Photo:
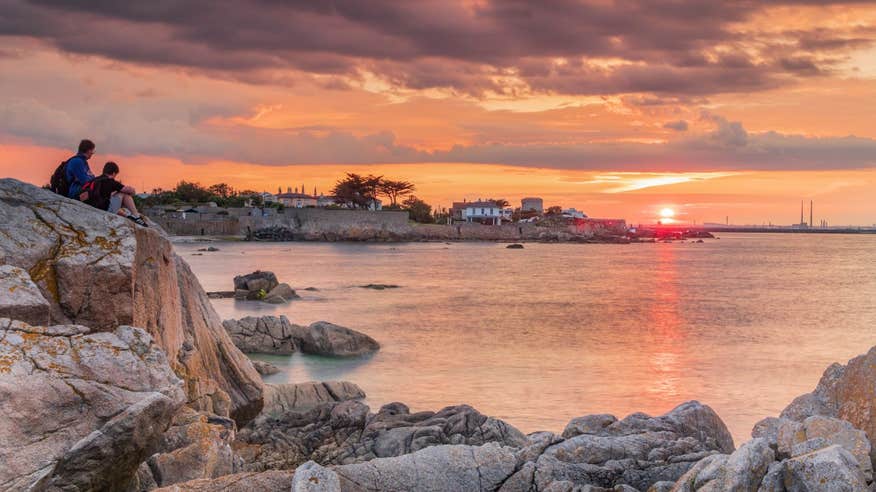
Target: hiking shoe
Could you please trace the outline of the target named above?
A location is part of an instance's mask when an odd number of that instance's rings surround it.
[[[148,225],[145,221],[141,216],[137,216],[135,217],[132,215],[128,215],[127,218],[139,225],[143,227],[148,227]]]

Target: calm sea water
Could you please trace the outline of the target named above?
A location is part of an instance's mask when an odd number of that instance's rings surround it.
[[[273,271],[304,297],[284,307],[219,299],[212,302],[223,318],[282,313],[300,325],[323,319],[369,333],[383,345],[377,355],[347,361],[312,356],[262,357],[285,369],[268,382],[344,379],[363,387],[373,410],[386,402],[402,401],[418,412],[466,402],[527,432],[542,430],[560,431],[573,416],[609,412],[620,417],[638,410],[657,415],[693,398],[714,407],[727,424],[738,443],[748,439],[751,426],[764,416],[775,415],[798,394],[811,391],[825,368],[834,361],[843,362],[876,344],[876,236],[728,234],[703,243],[609,245],[527,244],[523,251],[492,243],[333,244],[315,243],[213,243],[220,252],[192,255],[205,244],[176,244],[207,290],[230,290],[233,276],[259,269]],[[356,287],[368,283],[399,284],[399,289],[376,291]]]

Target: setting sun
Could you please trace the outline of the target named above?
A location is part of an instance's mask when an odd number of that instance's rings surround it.
[[[659,213],[661,218],[666,219],[672,218],[676,215],[675,214],[674,210],[670,208],[662,208]]]

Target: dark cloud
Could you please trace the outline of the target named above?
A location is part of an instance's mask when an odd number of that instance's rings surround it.
[[[544,142],[523,144],[495,141],[469,145],[456,145],[444,150],[424,151],[398,142],[394,133],[388,131],[362,134],[325,126],[272,129],[243,126],[210,125],[209,116],[230,114],[241,109],[235,106],[224,108],[193,101],[188,107],[145,100],[138,104],[113,109],[110,119],[106,107],[85,105],[69,112],[32,98],[7,99],[0,95],[0,136],[23,138],[38,144],[56,147],[68,147],[86,134],[98,142],[102,155],[151,155],[178,158],[190,164],[215,160],[247,162],[265,165],[324,164],[436,163],[481,163],[582,170],[643,171],[802,170],[876,168],[876,140],[856,137],[815,138],[771,132],[751,134],[741,124],[710,113],[702,114],[703,122],[715,126],[712,131],[661,144],[625,142],[592,142],[572,140],[566,143]]]
[[[684,120],[679,120],[675,121],[668,122],[663,125],[663,128],[669,129],[681,132],[687,131],[689,127],[688,122]]]
[[[842,57],[834,56],[872,43],[876,33],[860,26],[842,32],[822,28],[784,34],[796,42],[778,44],[769,34],[742,33],[733,27],[758,14],[761,2],[705,2],[698,0],[630,0],[619,2],[493,0],[475,4],[437,0],[402,2],[391,0],[357,1],[204,0],[139,2],[42,0],[0,0],[0,35],[28,36],[45,40],[68,52],[100,55],[131,62],[172,65],[228,72],[246,81],[278,81],[252,72],[278,69],[357,77],[364,69],[398,86],[416,89],[445,88],[472,94],[510,90],[500,78],[518,75],[530,91],[575,94],[653,93],[661,95],[702,95],[763,90],[789,83],[796,77],[827,73]],[[770,2],[775,5],[816,2]],[[622,60],[606,66],[601,60]]]

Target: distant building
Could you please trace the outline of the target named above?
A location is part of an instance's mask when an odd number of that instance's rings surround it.
[[[260,195],[262,199],[263,203],[273,203],[277,202],[277,200],[276,195],[268,192],[261,192]]]
[[[529,197],[521,199],[521,211],[534,211],[540,213],[544,213],[544,206],[542,198],[534,197]]]
[[[582,212],[577,210],[574,208],[570,208],[562,211],[562,216],[569,218],[582,219],[587,218],[587,215]]]
[[[322,208],[328,207],[328,206],[336,204],[336,197],[332,196],[320,195],[317,198],[317,207]]]
[[[503,209],[495,204],[495,202],[487,201],[479,201],[475,202],[465,202],[462,211],[462,218],[467,222],[476,222],[495,225],[499,225],[503,219],[504,215]]]
[[[286,207],[297,208],[316,207],[318,202],[317,197],[303,193],[291,192],[276,194],[277,201]]]

